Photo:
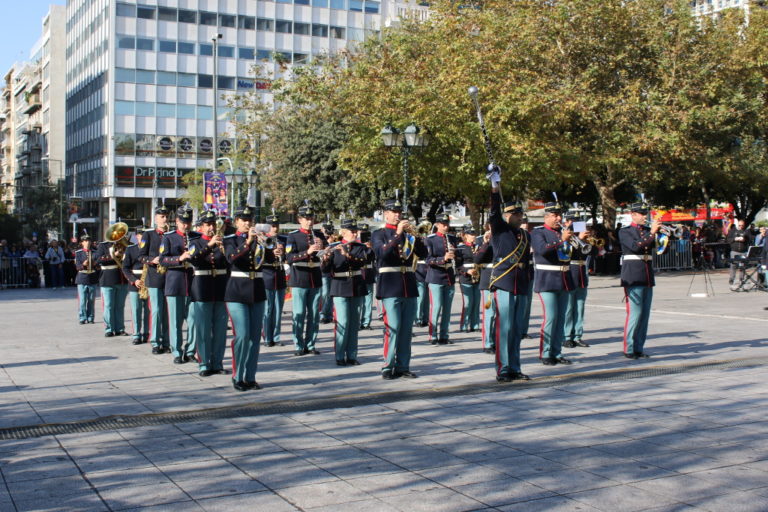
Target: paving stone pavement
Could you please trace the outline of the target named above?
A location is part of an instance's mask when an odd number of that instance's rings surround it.
[[[356,406],[356,400],[380,391],[426,391],[493,381],[493,367],[474,332],[454,335],[455,345],[432,348],[421,330],[414,343],[413,369],[420,379],[385,382],[378,377],[381,331],[364,331],[360,367],[337,368],[330,353],[293,358],[291,346],[263,348],[258,378],[263,391],[236,394],[226,377],[200,379],[192,365],[173,365],[167,356],[152,356],[146,346],[132,346],[129,338],[103,338],[98,324],[81,326],[76,323],[74,291],[0,291],[0,316],[3,320],[0,352],[0,428],[55,422],[79,421],[113,414],[136,415],[275,401],[308,401],[302,411],[0,441],[0,511],[52,510],[403,511],[768,511],[768,386],[762,366],[740,365],[635,378],[552,382],[551,386],[499,385],[498,391],[401,400],[396,394],[373,405]],[[624,308],[615,278],[593,278],[588,305],[585,338],[594,346],[567,352],[575,365],[547,367],[537,364],[537,341],[524,340],[523,369],[535,378],[627,368],[651,368],[699,362],[768,357],[764,306],[768,295],[726,292],[727,275],[713,274],[717,295],[705,299],[686,296],[692,275],[660,275],[656,291],[648,347],[652,359],[632,362],[620,356]],[[311,401],[340,395],[337,408],[312,409]],[[330,330],[324,325],[320,348],[330,352]],[[535,301],[532,333],[540,311]],[[699,275],[693,289],[704,287]]]

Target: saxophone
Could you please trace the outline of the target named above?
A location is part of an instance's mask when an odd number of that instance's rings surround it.
[[[140,277],[141,283],[142,281],[142,286],[138,287],[139,298],[145,300],[149,298],[149,290],[146,284],[147,279],[149,270],[149,265],[144,263]]]

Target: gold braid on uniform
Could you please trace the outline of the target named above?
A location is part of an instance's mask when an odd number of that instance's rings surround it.
[[[493,276],[493,271],[500,265],[515,254],[526,239],[528,235],[523,231],[524,234],[521,237],[521,239],[515,249],[502,259],[493,266],[492,271],[492,278]],[[512,264],[509,269],[499,276],[492,279],[489,284],[489,291],[497,281],[501,279],[518,266],[523,255],[521,254],[517,261]]]

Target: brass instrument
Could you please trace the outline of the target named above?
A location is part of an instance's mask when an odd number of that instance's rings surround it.
[[[404,230],[408,233],[415,236],[426,236],[430,234],[432,230],[433,224],[427,220],[425,220],[416,225],[410,223],[408,227]]]
[[[159,264],[157,266],[157,273],[160,274],[165,274],[167,271],[167,267],[166,267]],[[157,226],[164,232],[162,233],[166,233],[168,232],[170,228],[169,224],[166,223],[166,224],[162,226]]]
[[[591,237],[587,237],[586,242],[593,246],[599,248],[597,249],[602,249],[605,245],[605,240],[594,236],[589,236]]]
[[[126,246],[128,246],[128,242],[126,238],[129,229],[127,224],[122,222],[118,222],[109,226],[105,233],[105,240],[109,242],[113,242],[113,244],[110,248],[110,256],[121,269]]]
[[[142,283],[142,285],[138,287],[138,292],[139,298],[145,300],[149,298],[149,290],[147,286],[146,281],[148,276],[149,266],[148,264],[143,264],[142,272],[139,279]]]
[[[569,240],[574,249],[580,251],[584,255],[588,255],[592,250],[592,245],[589,243],[582,240],[574,234]]]

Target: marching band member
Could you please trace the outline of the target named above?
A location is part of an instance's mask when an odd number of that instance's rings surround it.
[[[401,220],[402,204],[396,199],[389,199],[383,205],[386,226],[372,233],[372,243],[376,256],[378,271],[376,294],[384,310],[384,364],[382,368],[382,379],[391,380],[399,377],[413,378],[417,375],[410,371],[411,341],[414,318],[416,313],[417,287],[413,269],[415,260],[427,256],[427,250],[420,238],[406,231],[410,224],[407,220]]]
[[[643,350],[646,339],[655,282],[652,258],[656,235],[660,227],[660,221],[654,220],[649,228],[646,224],[649,207],[643,203],[634,203],[630,206],[632,223],[619,231],[619,239],[622,249],[621,284],[624,288],[627,312],[624,335],[624,356],[631,359],[645,358],[649,356]]]
[[[361,271],[369,261],[369,251],[365,245],[356,241],[358,228],[355,219],[343,219],[340,226],[342,240],[330,245],[323,258],[322,269],[330,273],[332,282],[330,291],[333,301],[335,322],[334,326],[336,362],[337,366],[360,365],[357,359],[360,310],[368,290]]]
[[[489,224],[486,231],[483,235],[480,245],[474,255],[473,260],[475,264],[480,266],[480,275],[479,288],[481,292],[482,330],[482,337],[483,351],[488,354],[495,353],[496,347],[495,343],[497,338],[496,333],[497,324],[496,319],[497,313],[496,306],[496,302],[490,289],[490,282],[493,265],[493,247],[491,243],[491,232]]]
[[[579,250],[571,250],[570,271],[574,288],[568,292],[568,301],[565,316],[565,325],[564,346],[568,348],[581,347],[589,347],[588,343],[582,342],[585,305],[588,288],[587,256]],[[578,217],[572,213],[566,213],[564,228],[572,231],[573,222]],[[583,241],[590,235],[586,230],[578,235],[579,239]]]
[[[287,260],[291,267],[289,284],[292,293],[293,311],[292,326],[294,346],[295,350],[294,355],[299,356],[307,354],[320,354],[316,347],[319,326],[320,304],[322,284],[320,266],[320,261],[317,254],[327,243],[324,235],[318,230],[313,230],[314,218],[314,211],[310,205],[304,205],[298,209],[298,217],[300,228],[288,234],[286,242],[286,250]]]
[[[365,223],[358,224],[359,241],[365,245],[367,249],[368,257],[366,264],[362,269],[363,279],[366,285],[366,292],[361,309],[360,326],[360,330],[372,329],[371,325],[374,294],[374,286],[377,274],[376,271],[375,256],[373,252],[370,237],[369,225]]]
[[[478,284],[480,277],[478,270],[475,267],[474,258],[476,233],[472,225],[469,224],[464,227],[462,234],[462,239],[457,247],[457,252],[463,263],[459,270],[459,280],[462,297],[462,308],[460,324],[460,331],[467,332],[474,332],[480,328],[480,292]]]
[[[556,201],[545,204],[544,213],[544,225],[533,230],[531,234],[531,244],[533,248],[533,256],[536,267],[534,290],[538,293],[542,303],[544,316],[541,330],[540,347],[540,359],[544,365],[571,364],[571,361],[561,356],[564,333],[565,314],[567,306],[568,294],[574,287],[570,271],[570,256],[572,248],[570,241],[572,231],[565,229],[561,230],[562,208]]]
[[[417,261],[415,275],[417,283],[418,291],[417,310],[415,322],[415,327],[427,327],[429,324],[429,316],[430,312],[429,303],[429,292],[428,285],[426,280],[428,268],[425,260],[421,259]],[[429,223],[429,219],[426,216],[419,219],[419,225]],[[426,234],[421,240],[426,241]]]
[[[149,335],[149,314],[148,298],[142,298],[139,293],[147,285],[142,278],[144,266],[139,259],[140,244],[145,230],[145,226],[138,226],[135,232],[137,243],[131,245],[126,248],[123,260],[122,271],[129,284],[128,289],[129,302],[131,307],[134,331],[132,344],[137,345],[147,342]]]
[[[283,345],[280,341],[281,335],[281,321],[284,305],[287,285],[284,264],[286,237],[279,234],[279,217],[274,214],[266,217],[266,221],[271,227],[267,237],[272,241],[272,245],[267,245],[262,266],[263,278],[267,300],[265,310],[263,334],[264,344],[272,348],[275,344]]]
[[[523,319],[520,324],[520,335],[521,339],[527,339],[532,337],[528,333],[530,325],[531,308],[534,294],[533,289],[535,277],[535,267],[533,261],[533,254],[531,249],[525,259],[528,276],[529,280],[528,281],[527,300]],[[520,227],[528,233],[530,238],[529,220],[527,216],[523,215]]]
[[[163,236],[160,252],[160,264],[167,269],[164,293],[168,309],[170,346],[173,352],[175,364],[182,364],[191,360],[195,355],[195,329],[192,324],[195,317],[187,318],[189,309],[191,284],[194,274],[190,264],[190,231],[193,213],[191,208],[184,206],[177,208],[176,217],[176,230]],[[183,323],[187,320],[188,339],[185,346],[183,336]]]
[[[265,249],[259,241],[260,236],[252,226],[253,210],[247,206],[235,212],[236,232],[224,238],[224,248],[227,259],[231,266],[230,276],[226,286],[225,297],[226,305],[232,322],[233,334],[232,344],[233,388],[238,391],[246,391],[261,388],[255,379],[260,349],[260,340],[266,301],[266,296],[261,268]]]
[[[321,269],[322,281],[321,297],[320,302],[320,323],[325,324],[333,322],[333,304],[332,297],[330,293],[331,283],[332,279],[330,273],[326,272]],[[334,234],[334,225],[329,221],[328,221],[322,225],[322,232],[326,239],[326,243],[336,242]]]
[[[167,309],[164,292],[165,284],[165,274],[158,271],[160,267],[160,250],[163,236],[168,229],[168,210],[164,205],[155,209],[155,227],[145,231],[139,246],[139,261],[143,264],[149,265],[146,285],[149,290],[150,325],[149,340],[152,346],[152,354],[162,354],[170,351],[168,332],[168,320]]]
[[[491,227],[491,242],[493,246],[494,264],[490,278],[490,289],[494,294],[497,310],[496,353],[496,380],[500,382],[509,382],[515,380],[529,380],[528,376],[522,373],[520,354],[520,331],[519,324],[523,319],[528,281],[525,258],[529,251],[528,233],[519,228],[523,213],[522,204],[513,200],[502,204],[499,185],[500,179],[498,168],[492,168],[489,177],[492,187],[489,222]]]
[[[124,312],[127,295],[127,281],[122,271],[122,260],[125,248],[121,241],[105,241],[100,243],[95,256],[96,262],[101,270],[99,281],[103,304],[103,318],[105,326],[105,337],[120,336],[125,335]]]
[[[223,224],[221,228],[222,233],[217,232],[217,215],[213,210],[202,212],[198,221],[200,236],[190,240],[189,252],[194,274],[190,289],[191,300],[188,318],[193,318],[188,324],[190,332],[193,328],[196,332],[189,336],[196,341],[199,366],[198,370],[201,377],[206,377],[215,374],[224,374],[223,359],[226,348],[227,322],[228,317],[225,300],[225,293],[228,281],[228,264],[223,245]]]
[[[80,239],[82,248],[76,251],[75,256],[75,265],[78,272],[75,281],[78,290],[79,304],[79,324],[94,323],[94,310],[96,286],[99,280],[97,265],[91,239],[88,234],[83,234]]]
[[[430,321],[430,340],[433,345],[439,344],[443,345],[451,343],[449,339],[450,317],[452,304],[455,291],[456,268],[464,263],[456,252],[457,241],[455,237],[449,234],[449,216],[445,213],[436,215],[436,233],[429,235],[426,240],[428,255],[425,260],[428,266],[426,281],[429,289],[431,310]]]

